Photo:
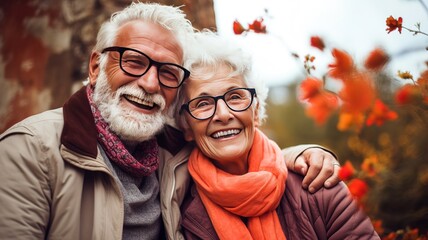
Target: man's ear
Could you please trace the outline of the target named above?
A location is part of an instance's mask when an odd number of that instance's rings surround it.
[[[99,62],[100,54],[94,51],[91,54],[89,64],[89,80],[91,85],[94,86],[97,79],[100,71]]]

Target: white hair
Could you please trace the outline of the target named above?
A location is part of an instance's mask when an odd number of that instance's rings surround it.
[[[182,49],[186,47],[187,40],[190,35],[194,33],[194,29],[190,21],[186,17],[182,10],[178,7],[168,6],[155,3],[148,3],[134,2],[122,10],[112,14],[110,21],[103,23],[98,33],[96,45],[94,47],[94,51],[101,52],[104,48],[112,46],[116,39],[119,27],[130,21],[139,20],[145,21],[157,24],[172,32],[177,39]],[[184,55],[186,55],[187,50],[184,50]]]
[[[188,39],[193,37],[195,30],[183,11],[178,7],[163,5],[156,3],[148,3],[134,2],[124,9],[113,14],[110,19],[101,25],[93,51],[100,52],[104,49],[114,45],[118,36],[118,32],[120,27],[129,22],[138,20],[156,24],[171,32],[174,36],[182,50],[183,54],[181,61],[184,62],[187,56]],[[126,112],[118,106],[117,92],[112,92],[110,87],[107,82],[107,77],[105,73],[105,67],[108,56],[100,53],[98,61],[100,65],[100,75],[95,86],[94,97],[94,102],[100,110],[103,117],[109,124],[112,130],[122,137],[124,140],[133,141],[141,141],[148,137],[153,137],[161,128],[165,122],[171,122],[172,114],[172,109],[167,109],[167,114],[162,116],[158,114],[153,117],[143,115],[137,116],[131,112]],[[123,85],[119,90],[131,93],[132,88]],[[149,96],[156,99],[160,106],[162,101],[159,96]],[[132,121],[123,121],[124,118],[133,119]]]
[[[262,124],[266,117],[265,110],[266,101],[268,90],[263,81],[256,79],[254,74],[252,71],[252,62],[251,55],[235,43],[219,36],[215,33],[207,30],[195,33],[193,41],[195,42],[189,45],[193,46],[192,49],[188,49],[188,58],[184,63],[184,67],[191,72],[190,79],[197,73],[198,79],[210,81],[208,80],[216,73],[218,68],[226,66],[230,67],[231,71],[228,77],[238,76],[242,76],[246,85],[246,87],[255,88],[258,102],[258,114],[259,124]],[[178,91],[175,112],[176,121],[179,127],[185,127],[186,123],[184,116],[179,114],[181,105],[188,101],[184,90],[186,86],[186,80]],[[206,66],[213,70],[201,73],[198,69],[202,68],[207,69]]]

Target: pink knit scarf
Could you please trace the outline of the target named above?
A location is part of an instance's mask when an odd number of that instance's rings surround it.
[[[98,132],[97,138],[102,147],[111,161],[118,165],[124,171],[136,177],[148,176],[158,168],[159,164],[159,160],[158,156],[159,148],[155,138],[138,144],[135,150],[135,156],[131,155],[117,135],[109,129],[109,127],[102,117],[100,112],[92,100],[93,90],[89,84],[87,90],[87,94]]]

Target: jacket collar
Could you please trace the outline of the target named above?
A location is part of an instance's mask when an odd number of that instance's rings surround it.
[[[88,99],[86,93],[86,86],[84,86],[74,94],[70,98],[63,106],[64,126],[61,137],[61,143],[68,148],[73,151],[80,154],[94,158],[96,158],[98,150],[97,149],[97,131]],[[182,149],[186,143],[182,132],[170,126],[166,126],[161,133],[156,136],[159,146],[169,151],[173,155],[177,154]]]
[[[94,158],[96,158],[98,152],[97,145],[97,132],[92,113],[86,93],[86,86],[84,86],[74,94],[70,98],[63,106],[64,126],[61,137],[61,143],[74,152]]]
[[[155,137],[157,137],[158,145],[163,148],[170,152],[171,154],[175,156],[181,149],[183,149],[186,144],[183,133],[177,129],[168,125],[166,125],[166,127],[161,131],[162,132]]]

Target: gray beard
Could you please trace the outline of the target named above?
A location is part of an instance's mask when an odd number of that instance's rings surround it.
[[[168,117],[164,112],[165,106],[165,100],[160,94],[153,95],[147,94],[141,89],[128,85],[121,86],[116,92],[113,92],[107,80],[107,76],[104,69],[100,69],[100,73],[96,81],[93,97],[94,102],[107,124],[109,124],[110,130],[114,132],[120,139],[130,144],[137,143],[148,140],[154,137],[159,131],[163,129]],[[160,110],[153,114],[143,114],[124,107],[120,105],[120,96],[124,93],[136,96],[143,96],[147,99],[151,99],[155,103],[160,106]]]

